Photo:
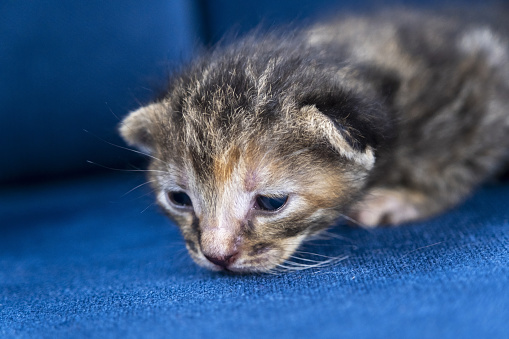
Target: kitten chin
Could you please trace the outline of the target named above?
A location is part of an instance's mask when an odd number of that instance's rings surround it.
[[[425,218],[443,211],[464,199],[473,189],[507,163],[509,144],[509,75],[507,34],[484,24],[464,23],[454,18],[404,11],[352,18],[347,17],[287,34],[283,32],[250,35],[229,46],[219,47],[189,65],[173,79],[164,98],[129,114],[122,123],[120,131],[126,142],[149,154],[151,161],[149,175],[160,206],[179,226],[190,254],[196,263],[208,269],[238,272],[267,272],[296,267],[289,261],[302,242],[326,229],[346,214],[362,225],[399,224]]]

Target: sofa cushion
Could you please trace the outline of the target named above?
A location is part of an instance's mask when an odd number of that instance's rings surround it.
[[[243,34],[257,27],[268,29],[281,24],[285,25],[299,24],[330,17],[340,13],[372,11],[393,7],[410,6],[421,8],[435,8],[444,7],[444,1],[434,0],[388,0],[384,1],[374,0],[280,0],[276,1],[270,0],[244,1],[232,0],[201,0],[205,15],[204,30],[205,38],[210,42],[217,42],[225,37],[233,38],[238,34]],[[467,8],[473,5],[479,5],[480,1],[472,0],[457,0],[446,3],[445,7],[455,9],[463,7]]]
[[[99,178],[0,193],[0,337],[100,338],[268,338],[356,338],[387,337],[426,338],[501,338],[509,336],[509,208],[509,184],[486,187],[462,205],[446,214],[431,220],[400,227],[369,230],[340,226],[331,230],[328,239],[311,242],[302,250],[318,255],[305,255],[308,260],[320,260],[322,256],[347,258],[331,266],[272,275],[232,275],[210,272],[196,266],[188,256],[177,228],[159,213],[143,186],[123,196],[145,180],[141,178],[122,175],[117,178]]]
[[[97,1],[21,1],[3,1],[0,5],[0,120],[0,143],[3,147],[0,171],[0,182],[41,178],[97,168],[85,162],[89,160],[108,166],[125,163],[132,157],[129,153],[120,153],[96,136],[116,144],[124,145],[116,133],[118,118],[155,96],[167,79],[169,71],[190,56],[198,35],[195,9],[191,0],[154,1],[144,2],[129,0],[119,2]]]

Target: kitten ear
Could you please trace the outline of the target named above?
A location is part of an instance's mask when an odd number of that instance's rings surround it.
[[[385,153],[396,139],[396,123],[388,106],[361,88],[355,91],[341,88],[335,85],[336,84],[326,85],[326,89],[314,90],[310,93],[303,94],[300,100],[301,113],[305,118],[307,123],[318,136],[326,139],[339,154],[369,170],[374,166],[376,154]]]
[[[306,105],[301,108],[301,115],[304,119],[308,129],[321,138],[325,137],[326,139],[339,154],[349,160],[369,170],[373,168],[375,161],[375,156],[373,147],[365,142],[365,140],[358,140],[363,137],[355,130],[339,123],[321,112],[316,105]]]
[[[119,130],[121,135],[128,144],[137,148],[149,154],[153,153],[154,149],[154,142],[151,130],[151,126],[156,119],[156,114],[161,111],[164,107],[162,103],[154,103],[138,109],[128,114],[128,115],[121,123]]]

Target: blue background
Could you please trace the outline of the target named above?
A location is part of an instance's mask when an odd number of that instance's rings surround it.
[[[112,143],[122,144],[115,130],[120,117],[156,96],[163,88],[171,69],[188,59],[198,42],[197,10],[192,2],[186,1],[41,1],[18,0],[0,2],[0,127],[0,143],[3,147],[0,171],[0,182],[14,182],[39,180],[99,169],[86,163],[87,159],[105,165],[123,165],[131,156],[117,151],[93,136],[98,136]]]

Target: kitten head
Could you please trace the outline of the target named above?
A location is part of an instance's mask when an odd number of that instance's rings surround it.
[[[306,70],[300,64],[280,65],[274,60],[259,64],[247,62],[231,62],[231,57],[226,65],[220,62],[198,65],[175,80],[166,98],[131,113],[123,122],[120,130],[126,142],[151,154],[150,174],[160,207],[179,225],[190,254],[197,264],[210,269],[243,272],[264,272],[275,268],[289,258],[303,240],[331,226],[359,195],[375,162],[375,150],[383,139],[384,117],[378,105],[364,99],[353,88],[346,88],[337,81],[331,84],[326,75],[306,77]]]

